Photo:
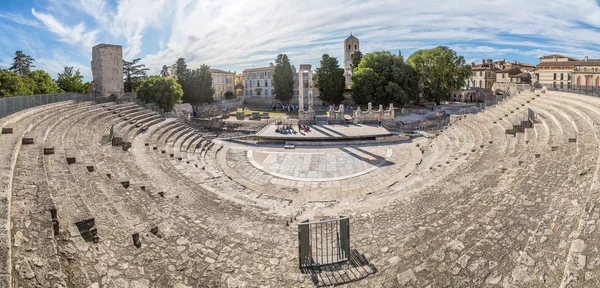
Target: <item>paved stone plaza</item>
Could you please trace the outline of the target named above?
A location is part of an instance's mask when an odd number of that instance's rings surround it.
[[[385,136],[390,134],[390,132],[384,128],[376,125],[368,124],[349,124],[345,125],[311,125],[311,131],[285,135],[275,131],[276,127],[272,126],[256,135],[270,139],[299,140],[329,140],[339,138],[351,138]],[[293,126],[294,130],[298,130],[297,126]]]
[[[540,95],[524,91],[480,113],[452,117],[449,125],[442,131],[404,142],[286,149],[269,145],[230,143],[209,132],[200,132],[175,119],[165,119],[133,103],[105,104],[64,102],[36,107],[1,119],[0,152],[1,184],[4,200],[0,202],[4,225],[0,232],[0,287],[58,287],[316,287],[351,281],[343,287],[600,287],[600,237],[598,203],[600,124],[600,98],[551,91]],[[361,278],[323,272],[313,278],[298,269],[298,221],[329,219],[341,216],[350,217],[350,246],[376,267],[377,273]],[[514,117],[529,108],[536,112],[536,124],[515,135],[506,135]],[[131,143],[131,148],[100,144],[112,125],[122,142]]]
[[[277,177],[284,179],[298,181],[310,181],[314,182],[323,181],[334,181],[352,178],[358,176],[371,172],[385,164],[392,155],[392,149],[365,149],[348,147],[348,148],[325,149],[321,151],[312,151],[308,150],[303,152],[297,150],[293,152],[283,151],[268,151],[248,150],[247,157],[251,164],[255,167]]]

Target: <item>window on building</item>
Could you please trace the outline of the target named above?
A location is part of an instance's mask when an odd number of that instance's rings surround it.
[[[502,78],[504,79],[506,75],[506,73],[502,73]]]
[[[561,81],[564,80],[564,76],[562,72],[560,75],[560,79]],[[561,88],[562,88],[562,87],[561,86]]]
[[[560,82],[560,88],[562,91],[563,87],[563,82]],[[562,80],[562,79],[561,78],[561,80]]]
[[[258,87],[262,86],[260,84],[260,80],[257,80],[257,87]]]
[[[351,45],[348,45],[348,50],[352,49],[351,48]]]
[[[482,85],[483,83],[481,79],[479,82],[479,88],[483,88]],[[481,73],[481,72],[480,71],[480,73]]]
[[[557,80],[557,75],[555,72],[553,75],[553,80]]]
[[[264,78],[264,74],[265,76],[264,72],[260,72],[259,75],[260,78]]]
[[[569,72],[567,76],[568,76],[568,79],[566,80],[571,81],[571,75]]]
[[[556,89],[556,82],[553,82],[553,88]]]
[[[354,49],[357,49],[357,45],[356,44]]]
[[[479,74],[480,78],[482,75],[482,71],[480,71]],[[480,88],[481,88],[481,87],[480,86]]]

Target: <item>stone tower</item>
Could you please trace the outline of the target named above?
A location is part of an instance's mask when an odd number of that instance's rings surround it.
[[[93,78],[95,85],[95,97],[108,97],[114,95],[113,97],[120,97],[124,95],[123,76],[123,61],[122,46],[105,44],[98,44],[92,48],[92,61],[91,63]]]
[[[351,56],[355,51],[360,51],[359,39],[355,37],[351,34],[344,42],[344,73],[346,80],[346,86],[349,87],[351,86],[352,65],[352,61]]]

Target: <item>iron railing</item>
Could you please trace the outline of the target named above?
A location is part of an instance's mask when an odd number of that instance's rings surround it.
[[[314,222],[305,221],[298,224],[299,254],[299,266],[301,269],[308,268],[318,268],[322,266],[337,264],[343,262],[348,261],[350,254],[350,235],[349,218],[342,216],[340,218],[330,220]]]

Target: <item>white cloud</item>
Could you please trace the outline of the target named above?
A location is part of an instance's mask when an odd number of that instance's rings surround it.
[[[54,18],[52,15],[38,12],[32,7],[31,13],[40,21],[44,24],[49,31],[57,35],[60,41],[74,45],[82,45],[89,51],[96,41],[96,36],[99,31],[97,30],[87,30],[84,23],[80,23],[72,27],[65,25]]]
[[[84,77],[85,77],[85,81],[91,81],[92,75],[90,65],[84,65],[80,63],[69,58],[66,53],[62,50],[54,50],[51,54],[46,57],[40,57],[35,59],[36,69],[40,69],[45,71],[54,79],[58,78],[58,73],[64,72],[64,66],[74,67],[74,70],[79,70]]]
[[[8,20],[17,24],[22,25],[38,27],[40,23],[32,19],[29,19],[19,14],[7,13],[0,12],[0,18]]]
[[[448,45],[470,59],[480,59],[485,56],[499,59],[510,53],[529,58],[551,53],[560,53],[579,58],[585,55],[600,59],[597,47],[600,43],[600,6],[596,0],[522,1],[518,0],[492,1],[470,0],[425,0],[413,1],[391,0],[315,0],[293,1],[269,0],[254,1],[242,0],[124,0],[114,3],[101,0],[75,0],[68,2],[53,0],[46,9],[52,14],[40,13],[33,9],[31,13],[62,41],[77,46],[91,47],[99,41],[109,43],[124,43],[124,58],[129,59],[140,57],[156,74],[164,64],[174,63],[178,57],[186,57],[191,68],[205,63],[217,68],[241,71],[254,65],[266,65],[274,60],[278,53],[289,53],[293,64],[308,63],[317,64],[322,54],[327,53],[343,62],[342,43],[351,30],[360,39],[363,52],[379,50],[402,51],[406,58],[409,51],[441,45]],[[92,21],[69,26],[56,19],[68,19],[59,13],[68,6]]]

